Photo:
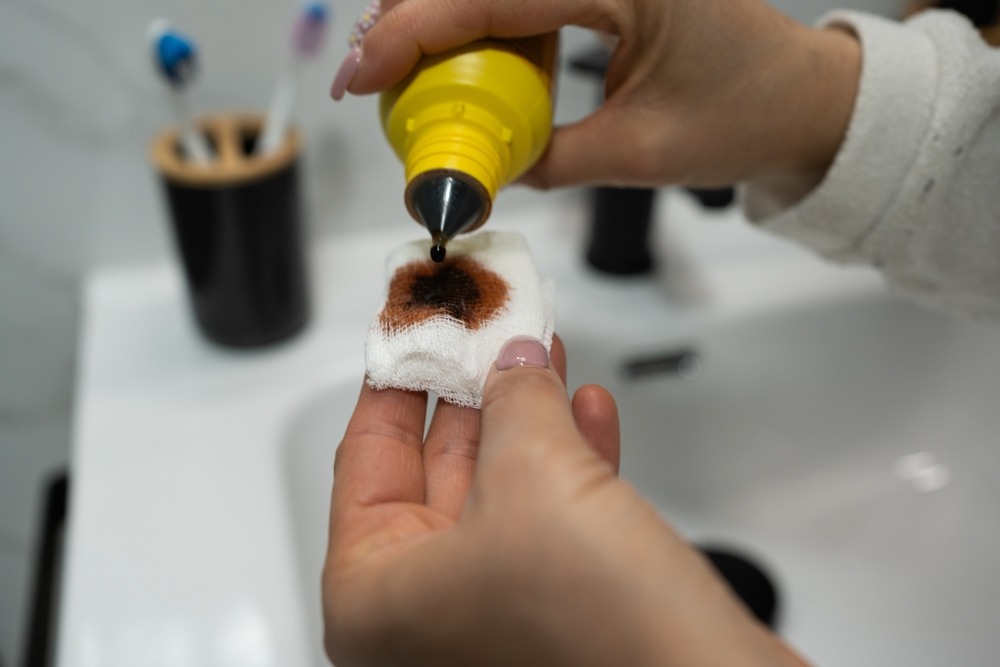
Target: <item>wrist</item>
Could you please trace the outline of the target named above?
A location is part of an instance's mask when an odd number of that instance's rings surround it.
[[[854,34],[841,27],[809,28],[803,26],[793,43],[794,48],[788,58],[795,63],[789,74],[788,93],[778,104],[788,109],[795,109],[791,115],[781,114],[788,123],[781,131],[781,138],[768,160],[746,179],[751,185],[782,191],[786,200],[794,203],[814,189],[823,179],[843,144],[851,119],[858,91],[861,66],[861,43]]]
[[[815,82],[810,92],[810,101],[816,119],[815,132],[812,142],[804,142],[793,163],[799,169],[825,172],[832,163],[844,140],[852,116],[859,85],[861,66],[861,43],[855,35],[842,27],[830,27],[821,29],[810,29],[815,57],[814,69],[811,74]]]

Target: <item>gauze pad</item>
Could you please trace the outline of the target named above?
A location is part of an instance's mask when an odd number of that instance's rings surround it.
[[[539,276],[523,236],[510,232],[484,231],[450,240],[446,261],[437,264],[428,258],[428,241],[409,242],[391,252],[387,260],[386,302],[370,325],[366,346],[366,364],[369,384],[377,389],[394,388],[431,391],[451,403],[480,408],[485,380],[503,344],[512,336],[527,335],[541,340],[547,349],[551,348],[554,320],[554,288],[552,282]]]

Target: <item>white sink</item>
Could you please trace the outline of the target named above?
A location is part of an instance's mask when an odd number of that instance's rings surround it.
[[[785,603],[781,631],[819,665],[904,665],[991,664],[1000,653],[995,614],[1000,610],[1000,579],[994,573],[1000,550],[1000,527],[992,509],[1000,504],[997,476],[1000,465],[1000,339],[997,331],[947,322],[882,297],[857,295],[716,323],[680,336],[666,335],[661,346],[640,346],[641,351],[690,347],[701,361],[695,379],[685,379],[673,373],[632,381],[610,373],[624,357],[638,353],[627,344],[611,348],[576,328],[567,331],[567,344],[589,367],[577,367],[576,379],[603,371],[620,404],[623,430],[623,474],[696,541],[733,545],[755,555],[777,576]]]
[[[989,664],[1000,651],[995,618],[1000,609],[1000,580],[992,570],[1000,550],[1000,527],[991,510],[1000,505],[1000,466],[1000,328],[946,319],[886,296],[879,278],[867,270],[832,267],[798,248],[749,228],[734,212],[709,219],[677,194],[664,201],[657,245],[669,271],[655,279],[608,279],[583,269],[581,206],[521,212],[499,208],[491,225],[525,232],[543,272],[556,278],[559,332],[568,350],[570,386],[598,381],[617,395],[623,420],[623,473],[693,541],[739,547],[774,573],[782,595],[781,631],[816,664],[873,665]],[[315,252],[317,317],[307,335],[289,346],[249,356],[222,352],[202,344],[188,329],[175,273],[167,269],[99,274],[88,290],[66,606],[60,665],[176,664],[140,659],[173,650],[180,664],[323,665],[318,578],[325,548],[333,455],[361,383],[363,335],[381,294],[381,260],[390,246],[419,233],[406,225],[391,232],[344,238]],[[624,361],[687,355],[680,368],[632,379],[621,372]],[[183,511],[163,499],[184,490]]]

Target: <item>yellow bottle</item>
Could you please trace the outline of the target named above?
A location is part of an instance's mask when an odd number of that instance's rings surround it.
[[[541,36],[509,40],[484,40],[446,53],[424,58],[412,74],[380,98],[382,126],[393,149],[405,165],[406,188],[404,197],[409,213],[430,231],[435,243],[430,255],[437,261],[444,260],[444,246],[451,237],[482,225],[489,216],[498,189],[525,173],[539,159],[551,136],[553,109],[553,76],[558,46],[557,32]]]

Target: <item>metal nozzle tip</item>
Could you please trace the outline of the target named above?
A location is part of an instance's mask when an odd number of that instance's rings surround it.
[[[459,234],[480,224],[489,211],[489,204],[484,191],[471,177],[444,173],[421,179],[408,192],[409,206],[415,218],[425,226],[434,238],[437,245],[445,245],[437,238],[451,239]]]

